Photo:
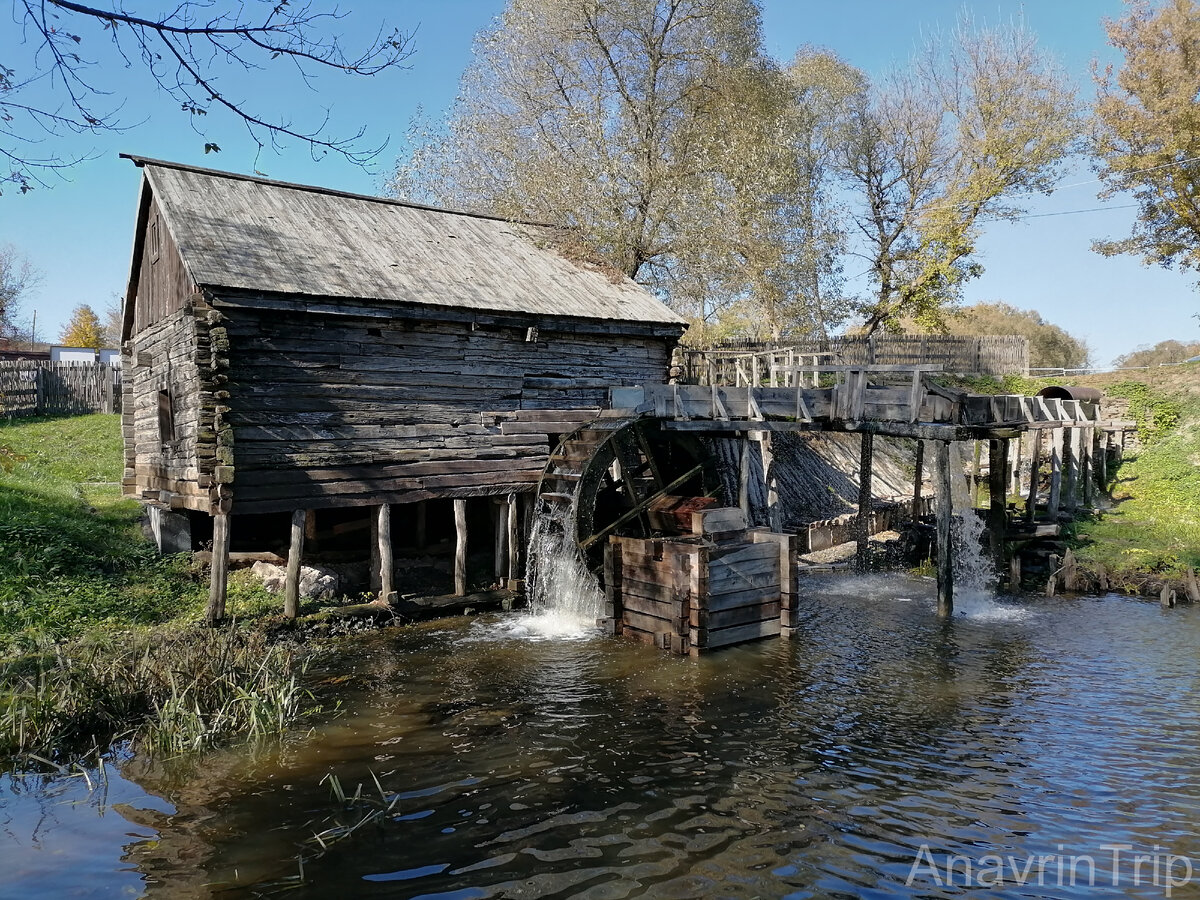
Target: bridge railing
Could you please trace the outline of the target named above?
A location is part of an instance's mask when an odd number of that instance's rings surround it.
[[[945,372],[1001,376],[1008,374],[1029,374],[1029,340],[1019,336],[887,335],[874,337],[843,336],[820,340],[803,340],[782,344],[734,344],[695,348],[681,348],[677,360],[676,380],[680,383],[740,386],[805,386],[784,383],[785,373],[799,366],[807,370],[820,365],[940,365]]]

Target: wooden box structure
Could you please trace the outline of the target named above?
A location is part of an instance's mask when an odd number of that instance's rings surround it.
[[[708,651],[769,636],[789,636],[796,623],[796,600],[793,565],[793,537],[763,528],[747,528],[744,514],[737,508],[716,508],[693,513],[691,534],[659,538],[610,537],[605,554],[606,615],[617,632],[680,654],[696,656]]]

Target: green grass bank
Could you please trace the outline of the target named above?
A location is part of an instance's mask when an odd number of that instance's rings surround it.
[[[303,709],[305,694],[298,681],[307,654],[295,644],[270,643],[254,623],[278,611],[278,599],[246,580],[232,579],[227,610],[235,623],[218,631],[199,627],[207,597],[207,573],[194,568],[188,554],[162,558],[142,533],[140,504],[120,496],[122,461],[119,416],[100,415],[14,420],[0,426],[0,537],[0,758],[31,752],[48,758],[63,757],[122,736],[171,752],[202,748],[231,735],[277,733]]]
[[[1109,480],[1110,506],[1093,517],[1079,522],[1072,531],[1077,557],[1086,569],[1105,571],[1112,587],[1132,593],[1155,593],[1164,582],[1176,588],[1181,597],[1187,572],[1200,569],[1200,363],[1138,373],[1116,373],[1088,378],[1085,383],[1103,389],[1108,395],[1130,399],[1130,412],[1137,422],[1141,447],[1127,455]]]
[[[1157,594],[1166,582],[1182,597],[1188,570],[1200,570],[1200,362],[1180,365],[1057,379],[1004,378],[967,379],[961,384],[975,391],[1032,394],[1051,384],[1070,384],[1100,388],[1108,397],[1129,399],[1130,414],[1138,424],[1139,447],[1126,453],[1120,466],[1109,472],[1108,492],[1112,503],[1089,518],[1082,518],[1071,525],[1067,537],[1085,579],[1132,594]]]

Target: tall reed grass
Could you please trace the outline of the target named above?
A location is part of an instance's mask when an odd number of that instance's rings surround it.
[[[310,711],[311,696],[300,683],[309,656],[297,644],[269,644],[263,633],[231,627],[224,629],[140,629],[111,634],[94,633],[66,644],[44,638],[23,656],[0,663],[0,757],[31,753],[59,759],[80,748],[103,746],[117,738],[131,738],[139,748],[176,753],[202,750],[236,733],[252,738],[282,734],[296,718]]]

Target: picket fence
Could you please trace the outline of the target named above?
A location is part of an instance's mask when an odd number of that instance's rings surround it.
[[[121,368],[104,363],[52,362],[41,360],[0,361],[0,413],[6,416],[17,416],[95,412],[119,412],[121,396]]]

